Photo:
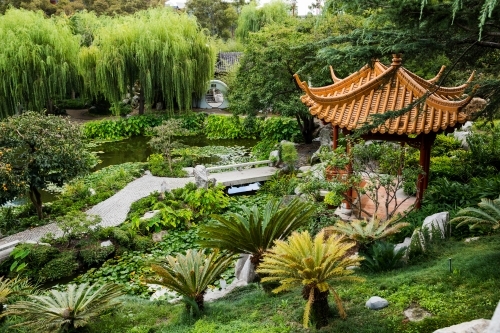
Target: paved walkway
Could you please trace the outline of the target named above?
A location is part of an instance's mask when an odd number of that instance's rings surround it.
[[[100,225],[106,227],[119,225],[125,221],[127,214],[132,203],[146,196],[155,191],[160,191],[162,182],[166,183],[166,189],[172,189],[184,187],[189,182],[193,182],[195,178],[177,178],[157,177],[150,175],[145,175],[130,183],[124,188],[111,197],[88,210],[86,213],[90,215],[99,215],[102,219]],[[30,229],[1,239],[0,246],[11,242],[17,240],[24,242],[30,241],[37,242],[48,233],[52,233],[57,237],[61,236],[62,232],[55,223],[54,223]]]

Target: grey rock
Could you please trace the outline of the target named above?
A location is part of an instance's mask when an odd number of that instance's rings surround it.
[[[112,245],[114,244],[109,240],[105,240],[107,241],[101,242],[100,246],[103,247],[113,246]]]
[[[394,253],[398,252],[401,249],[406,248],[406,251],[404,252],[408,252],[408,250],[411,244],[411,239],[410,237],[406,237],[402,243],[399,243],[395,245],[394,249]]]
[[[330,123],[321,128],[321,129],[319,132],[320,145],[323,146],[327,146],[331,147],[332,145],[332,134],[333,130],[331,124],[332,123]]]
[[[405,310],[404,309],[404,314],[408,319],[409,321],[416,322],[420,321],[428,317],[429,317],[433,316],[429,312],[415,305],[413,305]]]
[[[492,318],[488,327],[488,328],[485,333],[499,333],[500,331],[500,302],[499,302],[496,308]]]
[[[386,300],[380,297],[376,296],[372,296],[366,303],[366,307],[370,308],[368,309],[376,310],[384,308],[388,306],[389,304],[390,303]]]
[[[196,165],[193,171],[195,179],[195,184],[196,184],[198,188],[208,188],[209,180],[209,172],[204,165]]]
[[[271,161],[269,164],[269,166],[271,166],[275,167],[280,164],[280,155],[278,150],[274,150],[270,152],[269,159]]]
[[[479,237],[469,237],[471,238],[467,238],[463,241],[466,243],[469,243],[473,241],[479,240],[481,238]]]
[[[477,319],[472,321],[466,322],[437,330],[432,333],[486,333],[486,330],[490,324],[490,320],[482,319]]]
[[[302,166],[298,168],[299,172],[304,172],[302,173],[308,172],[311,168],[311,166]]]
[[[154,233],[152,234],[152,238],[153,242],[158,243],[156,242],[161,242],[166,235],[168,235],[168,231],[164,230],[161,231],[156,233]]]
[[[140,219],[141,220],[146,220],[152,218],[161,211],[159,210],[152,210],[154,211],[149,211],[144,214]]]
[[[23,243],[30,244],[34,244],[36,245],[49,246],[50,248],[51,244],[42,242],[41,242],[30,240],[28,240]]]
[[[452,133],[455,138],[456,139],[461,142],[462,148],[466,149],[470,149],[469,148],[467,141],[467,137],[471,134],[471,131],[456,131]]]
[[[471,121],[467,121],[462,127],[461,129],[464,131],[470,131],[472,128],[474,123]]]
[[[255,269],[254,265],[251,263],[250,259],[251,255],[245,254],[243,254],[237,262],[235,269],[235,275],[238,280],[243,281],[247,283],[253,282],[256,276]]]
[[[188,177],[193,177],[194,175],[194,168],[192,167],[184,167],[183,169],[187,174]]]
[[[150,171],[148,170],[146,170],[144,174],[144,175],[149,176],[151,176],[152,175]]]
[[[89,188],[88,190],[91,196],[92,196],[96,195],[96,191],[92,188]]]
[[[441,212],[432,215],[425,218],[422,226],[422,230],[427,230],[430,234],[430,236],[435,233],[440,232],[441,238],[445,238],[447,234],[447,227],[449,223],[449,212]]]

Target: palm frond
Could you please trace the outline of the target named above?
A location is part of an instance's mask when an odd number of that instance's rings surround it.
[[[478,204],[479,208],[468,207],[459,211],[454,219],[451,220],[450,223],[458,223],[457,227],[468,224],[471,229],[484,225],[491,227],[493,229],[497,229],[500,225],[500,196],[498,199],[492,200],[484,198]]]
[[[294,232],[286,241],[276,240],[274,247],[269,250],[256,272],[267,275],[261,281],[279,281],[281,285],[272,291],[275,293],[301,286],[308,292],[309,300],[304,313],[304,326],[307,327],[310,306],[311,294],[316,290],[320,292],[332,290],[341,316],[345,317],[345,312],[338,296],[331,285],[332,281],[361,281],[361,279],[353,275],[353,270],[347,270],[348,266],[359,266],[362,258],[356,257],[347,257],[347,252],[356,244],[345,242],[345,237],[331,237],[324,241],[324,231],[319,232],[313,239],[307,231],[300,233]]]

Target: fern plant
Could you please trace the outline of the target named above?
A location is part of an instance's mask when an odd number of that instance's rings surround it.
[[[343,307],[342,301],[331,283],[341,281],[361,281],[361,279],[352,275],[355,271],[346,269],[351,266],[359,266],[362,257],[347,257],[347,252],[353,247],[354,243],[345,242],[344,237],[331,237],[324,241],[324,230],[317,234],[313,239],[307,231],[300,233],[294,232],[287,241],[277,240],[274,246],[264,258],[257,272],[268,275],[261,280],[265,282],[280,282],[280,286],[272,291],[276,293],[302,286],[302,295],[307,301],[303,318],[303,324],[307,329],[311,310],[317,321],[317,329],[328,323],[329,306],[327,298],[330,292],[333,294],[340,316],[346,318],[346,313]]]
[[[382,221],[374,216],[369,221],[361,220],[354,220],[349,222],[339,221],[334,225],[328,228],[331,232],[343,235],[359,244],[361,250],[366,249],[368,245],[376,241],[387,237],[401,231],[401,229],[409,225],[409,223],[403,222],[397,222],[397,218],[392,218],[386,221]]]
[[[243,212],[242,214],[230,213],[228,217],[220,215],[211,215],[217,222],[213,224],[200,226],[199,236],[205,239],[200,242],[201,246],[224,249],[234,253],[246,253],[251,254],[251,261],[256,269],[263,258],[265,252],[272,246],[274,241],[280,239],[284,239],[290,235],[293,231],[306,224],[316,209],[312,204],[295,199],[282,208],[282,202],[275,200],[269,201],[263,212],[260,212],[256,206],[249,208],[245,206],[241,207]]]
[[[457,214],[455,218],[450,221],[452,223],[458,223],[457,227],[467,224],[472,229],[477,228],[483,226],[489,227],[495,230],[500,227],[500,195],[498,199],[492,200],[484,198],[478,204],[479,208],[470,207],[460,210]]]
[[[22,316],[25,321],[14,326],[23,326],[36,332],[69,332],[87,325],[91,321],[98,318],[101,314],[114,308],[118,305],[116,298],[122,295],[121,288],[113,284],[105,284],[98,287],[96,284],[90,285],[86,283],[78,285],[72,284],[68,285],[66,291],[50,290],[47,295],[30,295],[28,301],[20,301],[10,306],[4,314]]]
[[[145,282],[149,283],[162,285],[184,296],[184,301],[188,310],[192,309],[196,312],[204,310],[204,295],[208,286],[216,280],[226,269],[233,260],[233,255],[226,253],[220,255],[217,250],[206,256],[203,251],[191,250],[190,248],[185,255],[177,253],[177,256],[167,256],[164,264],[153,264],[152,269],[157,275],[157,277],[145,279]]]
[[[0,317],[4,317],[3,316],[4,305],[11,301],[13,297],[21,295],[32,293],[36,288],[30,285],[27,279],[13,278],[15,279],[8,279],[0,276]]]
[[[384,242],[376,242],[370,249],[367,255],[364,256],[363,266],[369,270],[373,272],[387,271],[401,266],[403,262],[402,261],[406,251],[404,247],[396,251],[395,250],[395,245],[390,243]]]

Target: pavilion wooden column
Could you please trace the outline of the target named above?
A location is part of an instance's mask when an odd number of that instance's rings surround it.
[[[338,145],[338,137],[339,127],[337,126],[333,126],[333,146],[333,150],[337,149]]]
[[[350,161],[347,166],[347,176],[349,180],[350,178],[353,173],[353,171],[352,162]],[[347,192],[347,197],[349,197],[352,201],[353,191],[352,186],[351,188],[350,186]],[[346,153],[349,154],[351,149],[351,146],[349,141],[347,141],[346,148]],[[342,128],[342,132],[344,136],[345,137],[350,134],[350,131],[344,128],[343,130]],[[349,201],[350,200],[346,200],[346,209],[351,209],[351,205]],[[337,127],[337,140],[338,138],[338,126],[334,126]],[[358,199],[361,200],[361,198]]]
[[[419,174],[417,181],[417,198],[415,204],[415,208],[417,209],[421,208],[422,201],[425,190],[428,186],[429,173],[430,167],[430,160],[432,144],[433,144],[436,137],[436,133],[430,133],[426,135],[421,135],[420,148],[420,158],[419,163],[422,169],[423,174]]]

